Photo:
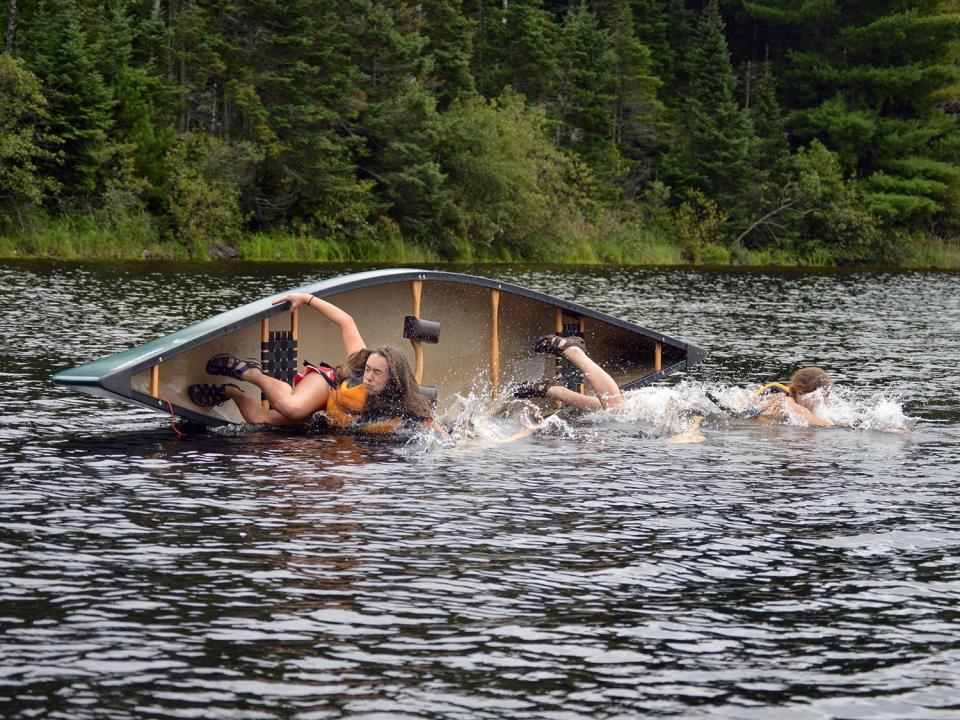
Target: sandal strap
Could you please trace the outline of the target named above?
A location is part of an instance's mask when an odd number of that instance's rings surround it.
[[[578,347],[583,350],[585,346],[583,338],[576,335],[566,336],[553,335],[546,335],[538,339],[534,346],[534,352],[549,353],[559,356],[567,349],[571,347]]]
[[[545,397],[548,390],[554,386],[560,385],[559,379],[551,378],[552,379],[545,378],[540,381],[535,383],[524,382],[517,386],[514,391],[514,397],[518,398]]]
[[[257,369],[262,371],[262,364],[254,360],[242,359],[232,355],[223,353],[215,355],[208,360],[206,367],[206,372],[211,375],[220,375],[230,377],[237,380],[242,380],[242,376],[244,372],[250,369]]]
[[[187,390],[189,398],[194,404],[203,407],[212,407],[221,405],[228,400],[225,390],[228,385],[239,389],[239,387],[233,383],[221,384],[213,384],[202,383],[190,385]]]

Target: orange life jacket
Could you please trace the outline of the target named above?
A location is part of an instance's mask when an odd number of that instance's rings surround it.
[[[367,398],[367,392],[361,378],[355,376],[344,380],[337,388],[331,388],[325,408],[327,421],[332,425],[338,428],[351,428],[363,433],[395,433],[403,422],[402,417],[387,418],[367,423],[354,427],[364,409]]]

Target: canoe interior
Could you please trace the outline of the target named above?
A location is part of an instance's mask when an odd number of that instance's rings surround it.
[[[616,325],[566,312],[551,303],[509,292],[460,282],[427,280],[391,282],[322,296],[353,316],[369,348],[390,344],[400,348],[415,367],[415,352],[411,341],[403,339],[404,317],[415,312],[415,282],[420,282],[420,317],[442,323],[438,344],[421,343],[423,368],[421,384],[438,388],[437,411],[441,415],[457,394],[492,394],[497,389],[516,382],[537,380],[557,367],[555,358],[532,353],[532,342],[540,336],[558,331],[558,323],[581,330],[590,356],[609,372],[621,387],[685,359],[685,350]],[[260,357],[262,322],[257,320],[132,375],[131,389],[146,396],[159,397],[216,421],[243,422],[231,401],[218,408],[199,408],[189,401],[187,386],[197,382],[220,383],[226,380],[206,375],[204,367],[209,357],[220,352],[256,359]],[[303,360],[339,364],[345,359],[338,328],[313,309],[304,308],[295,313],[299,347],[297,366],[302,367]],[[270,330],[290,330],[293,313],[284,311],[266,320]],[[247,392],[259,398],[259,390],[247,383],[237,383]],[[495,301],[499,308],[494,318]],[[493,341],[496,326],[496,348]]]

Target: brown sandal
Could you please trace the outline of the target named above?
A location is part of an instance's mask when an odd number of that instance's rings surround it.
[[[546,335],[538,339],[534,346],[534,352],[543,353],[550,353],[559,356],[567,349],[571,347],[578,347],[582,350],[586,350],[583,338],[578,336],[572,336],[562,337],[554,334],[552,335]]]
[[[240,389],[237,385],[230,383],[219,385],[202,383],[190,385],[187,390],[191,402],[200,407],[213,407],[221,405],[229,399],[226,394],[226,388],[230,386]]]
[[[518,399],[531,398],[541,398],[545,396],[550,387],[556,386],[561,384],[556,378],[551,379],[544,379],[535,383],[528,382],[519,384],[513,391],[513,396]]]

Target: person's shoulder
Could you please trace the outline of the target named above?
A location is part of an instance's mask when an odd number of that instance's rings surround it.
[[[772,415],[782,413],[785,402],[792,401],[790,397],[781,393],[772,393],[760,396],[760,407],[761,415]]]

